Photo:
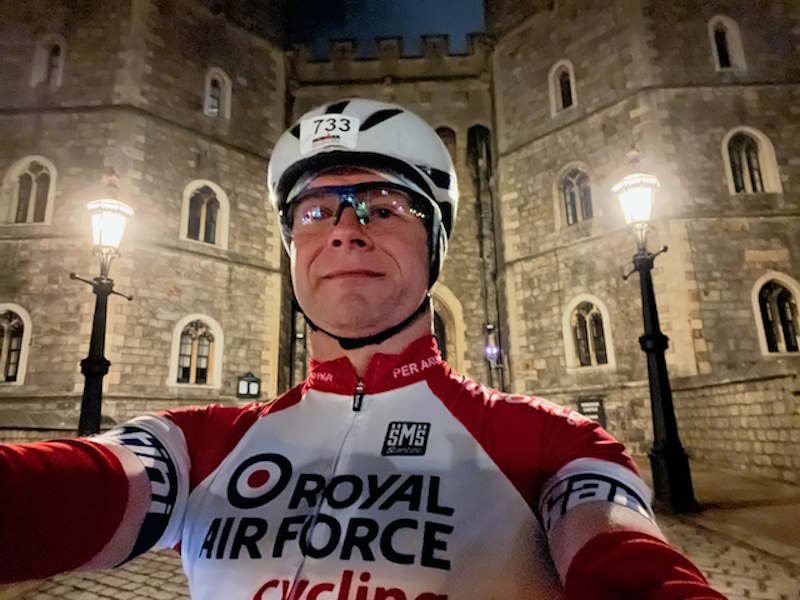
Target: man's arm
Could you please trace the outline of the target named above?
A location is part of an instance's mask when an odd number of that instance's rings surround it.
[[[143,417],[96,438],[67,440],[20,445],[0,446],[0,584],[46,577],[64,571],[116,566],[153,547],[169,547],[178,541],[188,487],[189,462],[182,433],[173,422],[163,417]]]
[[[85,567],[113,566],[123,561],[130,552],[148,505],[137,499],[150,497],[150,488],[143,469],[136,469],[137,458],[125,450],[119,451],[88,440],[64,440],[51,442],[0,447],[0,574],[0,584],[46,577],[59,572]]]
[[[635,474],[616,464],[603,465],[591,459],[581,459],[569,464],[552,479],[543,496],[540,509],[548,533],[551,555],[566,591],[567,598],[607,600],[622,598],[645,598],[657,600],[718,599],[725,597],[710,588],[700,571],[685,557],[669,545],[655,522],[649,503],[649,493]]]

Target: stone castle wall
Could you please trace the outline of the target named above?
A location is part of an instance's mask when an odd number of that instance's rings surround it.
[[[797,354],[765,355],[757,332],[753,288],[769,272],[800,280],[800,62],[800,14],[788,3],[769,3],[757,9],[743,1],[615,2],[488,0],[489,34],[472,35],[465,55],[450,55],[445,36],[425,36],[420,57],[405,57],[399,38],[377,39],[375,59],[356,58],[352,41],[334,41],[329,60],[313,61],[305,48],[282,49],[284,2],[271,3],[257,19],[252,1],[131,0],[123,3],[84,2],[78,7],[41,1],[3,5],[0,35],[5,42],[0,91],[0,174],[22,156],[40,154],[53,161],[58,173],[52,225],[0,225],[0,302],[15,302],[29,311],[34,328],[25,385],[0,385],[0,425],[4,438],[39,437],[74,428],[83,380],[77,365],[87,352],[94,297],[85,285],[68,279],[70,270],[89,277],[98,269],[90,250],[86,202],[98,196],[101,174],[110,167],[120,176],[120,197],[137,211],[111,273],[119,290],[136,296],[132,303],[113,296],[109,304],[107,355],[113,364],[106,379],[105,424],[152,410],[211,401],[234,402],[235,378],[250,369],[263,379],[265,398],[287,384],[292,341],[286,265],[265,193],[264,176],[271,147],[288,121],[317,104],[352,95],[395,101],[417,112],[433,126],[452,128],[462,201],[438,296],[451,302],[448,323],[448,355],[458,370],[485,382],[501,383],[483,356],[485,323],[499,323],[506,361],[505,388],[577,406],[584,399],[603,399],[607,428],[641,456],[653,441],[646,364],[637,340],[642,330],[638,276],[622,280],[636,246],[610,187],[631,169],[631,154],[662,181],[648,247],[670,246],[657,260],[653,275],[662,327],[671,340],[667,355],[682,439],[691,457],[794,482],[800,462]],[[221,388],[171,386],[167,383],[173,329],[180,317],[203,313],[219,322],[226,337]],[[762,132],[774,147],[781,192],[758,194],[730,194],[722,145],[727,133],[741,125]],[[180,238],[180,213],[185,185],[198,178],[215,182],[226,192],[231,205],[227,250]],[[590,298],[604,306],[611,364],[587,369],[568,365],[563,322],[567,306],[577,298]],[[488,197],[478,198],[467,162],[467,131],[479,124],[493,134],[497,245],[493,245]],[[740,27],[747,65],[743,70],[716,71],[708,29],[709,18],[725,13]],[[594,218],[568,226],[556,183],[569,166],[580,166],[591,177]],[[67,50],[60,87],[30,86],[35,43],[45,35],[60,36]],[[222,68],[232,81],[231,119],[214,119],[203,114],[204,78],[209,67]],[[575,73],[575,107],[553,114],[548,79],[553,64],[568,59]],[[485,235],[487,256],[481,265],[477,240]]]
[[[727,443],[759,435],[751,422],[727,416],[727,430],[692,417],[709,410],[707,400],[732,394],[731,403],[756,402],[766,415],[776,401],[787,411],[773,420],[795,437],[797,409],[775,388],[758,383],[766,372],[797,373],[800,356],[762,354],[753,305],[753,285],[769,271],[800,279],[798,141],[796,111],[800,89],[796,76],[797,16],[785,4],[757,12],[743,3],[631,3],[561,2],[549,9],[530,13],[514,26],[499,20],[493,62],[499,150],[498,188],[502,206],[513,390],[539,393],[575,405],[580,398],[593,393],[605,398],[609,429],[639,451],[646,448],[652,435],[648,417],[621,419],[620,408],[639,406],[647,396],[645,361],[636,341],[642,330],[637,276],[624,283],[620,275],[636,248],[610,188],[629,170],[628,157],[632,149],[639,153],[640,168],[657,175],[662,182],[648,247],[669,246],[669,252],[657,258],[653,276],[663,331],[671,338],[667,358],[671,376],[680,383],[678,417],[690,455],[717,462]],[[723,152],[723,136],[736,126],[754,127],[774,144],[783,193],[733,195],[728,188]],[[591,294],[607,306],[617,366],[572,369],[567,366],[562,320],[567,302],[581,294]],[[747,71],[717,72],[707,29],[708,20],[720,12],[738,21],[744,41]],[[594,219],[567,227],[556,185],[562,169],[575,163],[591,175]],[[547,78],[551,66],[563,58],[573,62],[577,105],[552,116]],[[747,446],[765,475],[787,479],[788,465],[800,466],[798,447],[788,444],[772,454]],[[704,382],[705,393],[688,391],[695,378]],[[529,3],[494,3],[520,12]],[[742,380],[734,386],[724,382],[735,376]],[[628,391],[621,403],[619,387]],[[716,441],[703,436],[713,430]]]
[[[674,395],[682,440],[695,460],[722,467],[728,467],[752,474],[797,483],[800,464],[800,408],[797,400],[800,395],[800,382],[796,371],[787,374],[776,368],[773,374],[765,373],[759,377],[741,377],[723,381],[700,378],[694,381],[674,381]]]
[[[25,155],[41,155],[53,162],[58,174],[52,224],[0,224],[0,254],[4,275],[0,280],[0,301],[19,304],[29,312],[33,323],[27,375],[23,385],[0,384],[2,426],[38,437],[37,431],[74,431],[84,381],[77,364],[87,354],[94,298],[87,285],[68,279],[71,270],[85,277],[95,277],[99,265],[91,253],[87,202],[99,196],[102,173],[111,167],[120,178],[119,198],[135,210],[111,273],[116,289],[134,296],[132,303],[113,295],[109,300],[106,355],[113,365],[104,382],[104,424],[124,420],[141,413],[186,404],[236,401],[236,377],[250,371],[261,377],[264,397],[276,394],[281,290],[280,241],[263,185],[270,148],[285,125],[282,49],[193,3],[132,0],[128,3],[83,3],[81,11],[49,10],[50,3],[25,4],[3,19],[8,65],[1,82],[5,86],[0,126],[5,143],[0,150],[0,172]],[[222,377],[214,386],[175,386],[168,379],[173,333],[178,320],[190,314],[203,314],[220,323],[224,337]],[[226,193],[230,207],[227,249],[181,238],[181,209],[186,185],[195,180],[210,180]],[[55,88],[28,85],[36,40],[44,33],[58,35],[66,47],[62,85]],[[203,115],[204,74],[209,67],[222,68],[232,80],[231,120]]]

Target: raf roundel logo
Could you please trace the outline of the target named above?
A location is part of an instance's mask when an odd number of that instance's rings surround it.
[[[292,466],[288,459],[278,454],[270,453],[266,453],[253,456],[243,461],[234,471],[229,482],[227,492],[229,502],[235,507],[246,509],[261,506],[276,498],[286,487],[292,475]]]

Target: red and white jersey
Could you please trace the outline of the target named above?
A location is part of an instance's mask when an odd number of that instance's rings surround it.
[[[179,547],[193,598],[279,600],[452,600],[562,597],[563,591],[548,551],[548,538],[565,512],[584,502],[614,502],[652,518],[648,493],[622,446],[594,422],[542,399],[495,392],[453,373],[440,357],[433,338],[426,335],[398,355],[375,354],[361,382],[346,359],[312,364],[309,380],[271,403],[179,410],[133,420],[95,438],[0,447],[0,583],[43,577],[62,571],[118,565],[152,548]],[[685,598],[683,583],[707,597],[702,575],[661,541],[619,531],[594,538],[573,561],[576,575],[566,578],[573,597],[585,597],[598,572],[609,573],[609,587],[623,581],[625,591],[631,588],[629,563],[641,554],[642,586],[669,584],[670,598]]]
[[[375,355],[362,382],[346,359],[312,364],[309,380],[270,404],[179,410],[152,417],[142,417],[95,439],[121,456],[132,450],[142,462],[121,461],[133,479],[145,468],[154,494],[132,556],[154,547],[179,546],[193,598],[276,600],[393,600],[559,598],[563,592],[548,552],[547,530],[572,505],[588,501],[617,501],[649,515],[649,496],[624,448],[599,426],[576,413],[540,399],[499,393],[454,374],[441,359],[432,336],[418,339],[400,355]]]

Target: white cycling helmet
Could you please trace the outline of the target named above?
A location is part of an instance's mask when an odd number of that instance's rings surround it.
[[[268,183],[271,200],[281,219],[283,241],[288,251],[289,239],[284,220],[287,206],[298,192],[298,181],[332,167],[362,167],[386,173],[387,177],[412,189],[430,202],[433,214],[428,233],[430,256],[430,287],[435,282],[446,253],[447,245],[455,220],[458,202],[458,189],[455,169],[449,152],[434,129],[419,116],[398,105],[362,98],[348,98],[320,106],[306,113],[280,137],[272,153],[268,170]]]

